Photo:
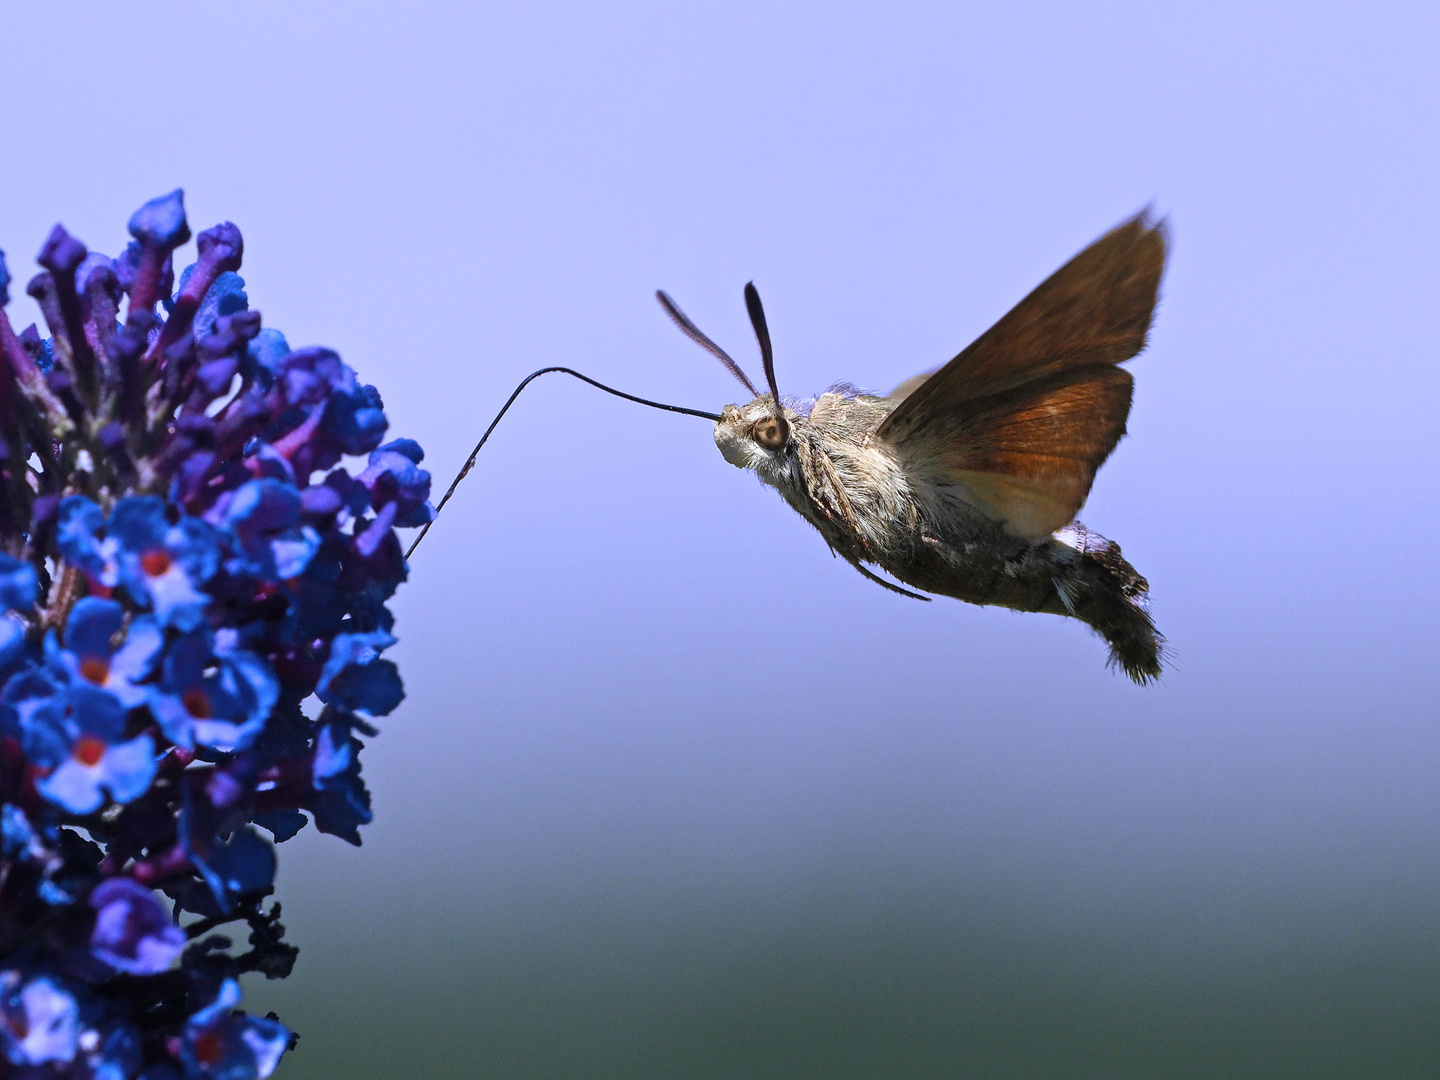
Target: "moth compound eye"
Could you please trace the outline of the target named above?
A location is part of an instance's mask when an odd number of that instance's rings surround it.
[[[783,417],[767,416],[757,421],[752,425],[750,433],[753,440],[763,447],[772,451],[781,449],[789,438],[789,424]]]

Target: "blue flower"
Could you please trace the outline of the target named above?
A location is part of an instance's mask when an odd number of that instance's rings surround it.
[[[367,468],[355,478],[369,490],[372,506],[378,510],[391,503],[396,504],[397,509],[393,524],[400,527],[412,527],[426,524],[434,518],[435,510],[428,502],[431,484],[430,473],[417,467],[425,455],[417,442],[407,439],[398,439],[381,446],[370,454]]]
[[[361,770],[358,754],[364,745],[350,733],[349,724],[342,721],[326,724],[321,727],[317,736],[312,766],[312,782],[316,793],[309,804],[318,829],[322,832],[337,836],[357,846],[361,843],[357,826],[371,822],[370,796],[360,776]]]
[[[67,562],[88,574],[94,582],[108,588],[113,588],[119,581],[118,563],[115,557],[117,543],[100,539],[98,533],[104,525],[104,514],[98,505],[85,495],[71,495],[61,499],[57,521],[57,546]]]
[[[235,491],[224,510],[223,523],[232,530],[238,550],[226,562],[226,568],[231,574],[251,575],[271,580],[288,580],[301,574],[319,547],[319,538],[314,529],[300,524],[301,498],[295,487],[271,476],[250,481]]]
[[[232,752],[250,747],[263,728],[279,696],[279,686],[270,667],[262,658],[238,649],[217,657],[212,633],[201,629],[177,638],[167,654],[159,684],[148,691],[149,707],[167,738],[186,749],[198,745],[224,752]]]
[[[21,807],[6,802],[0,809],[0,848],[6,858],[22,861],[45,859],[48,850]]]
[[[36,765],[51,770],[35,787],[44,798],[76,814],[86,815],[102,807],[107,792],[118,804],[132,801],[148,790],[157,770],[154,740],[146,733],[124,742],[125,710],[112,693],[82,683],[46,690],[47,679],[36,672],[23,672],[7,682],[2,699],[18,714],[25,754]]]
[[[335,638],[319,679],[315,692],[322,702],[353,711],[365,712],[372,716],[386,715],[396,707],[405,696],[397,667],[391,661],[378,659],[380,651],[395,643],[395,638],[382,629],[366,633],[339,634]]]
[[[97,912],[90,940],[91,950],[97,957],[116,969],[134,975],[149,975],[168,970],[179,957],[187,942],[186,933],[175,925],[152,891],[130,878],[121,877],[104,880],[90,893],[89,903]]]
[[[139,616],[132,619],[122,643],[117,646],[114,641],[124,626],[124,608],[116,601],[86,596],[76,603],[67,621],[64,650],[57,646],[52,635],[47,641],[47,659],[67,673],[72,680],[81,680],[110,691],[124,708],[134,708],[147,699],[147,689],[136,684],[149,676],[163,644],[163,633],[153,616]]]
[[[234,1011],[241,998],[240,986],[235,979],[227,979],[222,985],[213,1003],[191,1016],[182,1035],[181,1054],[188,1078],[216,1078],[220,1080],[263,1080],[274,1071],[289,1044],[290,1032],[276,1020],[253,1017]]]
[[[15,610],[27,612],[34,608],[38,594],[38,585],[35,571],[30,565],[8,555],[0,554],[0,610]]]
[[[167,519],[165,502],[156,496],[133,496],[119,500],[112,513],[107,533],[115,543],[120,579],[136,602],[153,607],[160,624],[190,631],[202,623],[210,597],[198,588],[214,575],[219,562],[219,537],[212,525],[186,515],[173,527]]]
[[[249,826],[236,830],[227,840],[201,834],[195,829],[196,815],[187,812],[182,818],[180,836],[192,862],[209,888],[219,911],[226,912],[232,911],[237,900],[248,894],[262,894],[272,889],[277,863],[274,848]]]
[[[284,335],[277,330],[268,328],[261,330],[257,336],[249,342],[241,370],[242,374],[256,382],[261,389],[267,390],[273,385],[279,371],[281,360],[291,352]]]
[[[194,316],[192,330],[197,338],[212,332],[217,321],[222,317],[247,310],[248,298],[244,291],[245,281],[233,271],[226,271],[219,275],[204,296]],[[179,284],[182,289],[186,286],[189,277],[195,269],[194,264],[182,273]]]
[[[80,1032],[80,1009],[75,997],[52,978],[42,975],[25,980],[17,970],[0,972],[0,1039],[4,1044],[7,1059],[18,1066],[71,1062],[75,1058]]]

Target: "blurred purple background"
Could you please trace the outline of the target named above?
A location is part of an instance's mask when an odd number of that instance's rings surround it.
[[[1160,686],[1143,691],[1104,669],[1105,648],[1076,622],[897,597],[861,579],[773,494],[722,461],[703,421],[642,410],[556,376],[524,394],[417,555],[397,606],[408,699],[365,754],[378,817],[358,851],[308,831],[282,849],[280,892],[302,960],[288,984],[247,990],[304,1034],[285,1076],[1427,1076],[1440,1053],[1440,782],[1436,317],[1440,283],[1440,15],[1434,5],[1190,4],[292,4],[107,6],[10,4],[0,85],[7,105],[0,240],[19,279],[56,219],[97,250],[117,252],[132,209],[179,184],[197,229],[228,218],[244,230],[250,301],[295,344],[328,343],[383,392],[396,434],[419,438],[441,491],[496,408],[529,370],[564,363],[633,393],[713,410],[740,389],[667,322],[651,295],[664,286],[708,334],[757,368],[739,290],[752,277],[766,299],[782,391],[807,395],[841,379],[881,391],[950,357],[1084,244],[1149,202],[1171,218],[1175,248],[1129,429],[1081,515],[1144,572],[1176,661]]]

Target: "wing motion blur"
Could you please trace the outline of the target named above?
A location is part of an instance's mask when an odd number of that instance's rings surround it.
[[[1116,366],[1144,349],[1165,263],[1167,241],[1164,223],[1152,221],[1146,211],[1119,226],[1075,256],[937,373],[907,380],[891,396],[901,401],[876,431],[876,439],[886,441],[917,480],[948,489],[1017,536],[1038,540],[1071,523],[1088,494],[1096,472],[1123,435],[1132,397],[1132,376]]]

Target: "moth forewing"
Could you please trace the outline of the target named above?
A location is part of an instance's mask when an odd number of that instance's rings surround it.
[[[1064,371],[1123,362],[1137,354],[1145,345],[1165,264],[1167,233],[1165,223],[1152,221],[1147,210],[1108,232],[1054,273],[956,357],[910,392],[883,424],[879,436],[899,441],[962,402],[999,393]]]

